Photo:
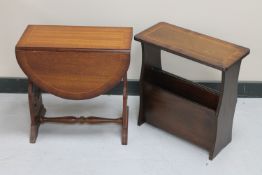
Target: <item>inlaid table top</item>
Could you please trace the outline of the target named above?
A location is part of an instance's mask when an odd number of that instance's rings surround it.
[[[244,47],[240,46],[205,35],[186,29],[173,25],[163,22],[161,22],[144,31],[140,33],[135,36],[135,40],[141,41],[147,43],[155,45],[165,50],[190,59],[212,67],[217,69],[224,70],[228,68],[238,61],[245,57],[249,53],[249,49]]]
[[[100,27],[78,26],[68,26],[46,25],[29,25],[25,31],[17,45],[17,48],[29,49],[48,50],[76,50],[74,49],[82,50],[110,50],[129,51],[131,46],[132,32],[132,28],[128,27]]]
[[[129,66],[130,60],[130,52],[132,36],[132,27],[100,27],[78,26],[36,25],[29,25],[16,45],[16,54],[17,60],[21,68],[31,81],[43,90],[63,98],[72,99],[88,99],[99,95],[109,90],[122,80]]]

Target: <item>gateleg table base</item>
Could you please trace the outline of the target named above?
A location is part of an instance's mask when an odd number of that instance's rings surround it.
[[[46,108],[44,106],[42,98],[42,93],[41,89],[34,84],[30,81],[29,80],[28,91],[29,104],[31,121],[30,138],[30,143],[35,143],[38,135],[38,131],[41,124],[48,123],[53,123],[76,124],[98,124],[113,123],[118,124],[122,126],[121,137],[121,141],[122,145],[127,145],[128,139],[128,120],[129,108],[127,105],[127,79],[126,75],[123,79],[123,85],[124,83],[123,92],[123,108],[122,115],[121,117],[112,119],[113,118],[106,118],[93,116],[83,117],[85,116],[77,117],[73,116],[51,117],[47,117],[45,116],[46,112]]]

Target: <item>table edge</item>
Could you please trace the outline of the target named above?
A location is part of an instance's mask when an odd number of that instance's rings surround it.
[[[216,38],[208,35],[197,32],[187,29],[171,24],[164,22],[160,22],[140,32],[134,36],[134,40],[139,42],[153,45],[163,50],[174,54],[191,60],[214,68],[220,70],[224,71],[231,67],[232,66],[237,62],[240,61],[250,53],[250,49],[233,43]],[[174,26],[182,29],[188,31],[205,36],[209,38],[210,38],[227,43],[242,49],[243,51],[243,55],[240,56],[237,60],[233,62],[228,66],[221,66],[202,61],[189,55],[184,54],[179,52],[175,50],[169,49],[159,44],[152,42],[148,41],[144,39],[139,35],[141,35],[145,32],[160,24],[165,24]]]

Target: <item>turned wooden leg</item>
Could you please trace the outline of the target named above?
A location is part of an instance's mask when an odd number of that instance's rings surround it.
[[[220,98],[218,107],[217,112],[217,126],[214,144],[212,149],[210,150],[209,159],[211,160],[230,142],[232,138],[232,131],[233,119],[237,100],[237,96],[238,78],[241,61],[239,61],[227,70],[223,72],[222,77],[221,97]]]
[[[37,87],[30,81],[29,80],[28,89],[28,95],[30,114],[31,120],[30,139],[30,143],[35,143],[38,135],[38,131],[40,124],[40,118],[44,116],[46,112],[46,110],[43,105],[42,101],[41,90]]]
[[[127,145],[128,137],[128,112],[129,114],[127,103],[127,76],[125,73],[125,76],[123,78],[123,84],[124,82],[123,89],[123,104],[122,121],[122,133],[121,135],[122,145]]]
[[[149,44],[142,43],[142,67],[141,72],[139,85],[140,89],[140,105],[139,110],[138,125],[142,125],[146,120],[145,114],[144,111],[144,104],[146,100],[145,98],[144,100],[144,81],[146,81],[147,75],[147,70],[152,68],[153,67],[162,70],[161,61],[161,52],[160,48],[154,46]]]

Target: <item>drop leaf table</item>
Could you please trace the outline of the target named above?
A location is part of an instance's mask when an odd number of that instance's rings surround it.
[[[21,68],[27,76],[29,80],[28,92],[31,121],[31,129],[30,142],[34,143],[37,137],[40,124],[48,122],[77,123],[97,124],[100,123],[114,123],[122,125],[122,144],[127,144],[128,120],[127,91],[127,72],[130,61],[130,52],[132,36],[132,28],[128,27],[99,27],[77,26],[41,25],[29,25],[16,45],[16,58]],[[74,116],[54,117],[45,117],[46,110],[43,104],[42,99],[41,92],[45,91],[62,98],[76,100],[89,99],[100,95],[111,89],[121,81],[123,79],[123,106],[122,117],[113,119],[111,118],[104,118],[92,116],[79,118]]]
[[[135,36],[135,40],[140,41],[142,45],[142,68],[140,80],[140,107],[138,123],[140,125],[146,122],[179,136],[209,151],[209,158],[212,159],[231,141],[233,119],[237,98],[237,91],[238,77],[241,61],[245,56],[249,54],[249,49],[227,42],[182,28],[165,22],[161,22],[140,33]],[[220,91],[215,91],[194,82],[185,79],[162,70],[161,61],[161,50],[169,52],[211,67],[222,71],[222,81]]]

